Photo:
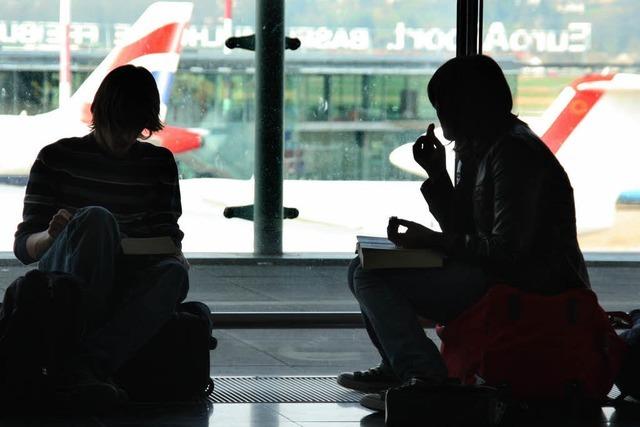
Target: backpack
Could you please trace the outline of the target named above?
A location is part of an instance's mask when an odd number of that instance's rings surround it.
[[[217,341],[212,335],[212,325],[209,308],[201,302],[187,302],[179,305],[173,316],[152,339],[139,350],[137,354],[120,368],[114,377],[115,382],[126,391],[131,400],[139,402],[163,402],[194,401],[209,398],[213,392],[214,385],[210,375],[210,350],[216,349]]]
[[[571,398],[567,393],[577,391],[582,399],[600,401],[605,399],[620,368],[626,347],[609,323],[607,315],[598,304],[595,294],[587,289],[572,289],[553,296],[536,295],[503,285],[496,285],[477,303],[457,318],[439,330],[442,340],[441,352],[451,376],[459,378],[463,383],[471,384],[479,381],[491,385],[507,385],[514,398],[523,400],[547,400]]]
[[[58,380],[64,373],[71,355],[76,351],[83,335],[84,323],[81,308],[81,300],[83,285],[80,278],[65,273],[31,270],[11,283],[6,290],[0,312],[0,401],[8,408],[35,401],[40,405],[50,399],[50,394]]]

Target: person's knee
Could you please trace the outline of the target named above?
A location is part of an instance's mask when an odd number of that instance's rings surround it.
[[[104,232],[114,233],[118,232],[118,226],[117,221],[110,211],[100,206],[88,206],[77,211],[73,219],[75,220],[77,226],[97,233]]]
[[[169,294],[176,294],[176,299],[179,301],[183,300],[188,292],[189,286],[189,277],[187,268],[177,260],[172,260],[170,261],[165,261],[158,265],[159,271],[159,278],[158,285],[163,285]]]
[[[361,269],[361,266],[359,257],[355,257],[351,262],[348,268],[348,286],[351,292],[355,297],[355,283],[354,276],[357,269]]]
[[[375,273],[363,269],[358,258],[352,261],[350,266],[349,279],[350,279],[349,286],[351,291],[357,300],[361,300],[362,289],[369,288],[374,285],[378,284],[378,280],[373,280],[376,278]]]

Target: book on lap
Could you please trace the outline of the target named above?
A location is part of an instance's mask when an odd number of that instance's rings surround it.
[[[394,268],[431,268],[443,266],[443,256],[440,252],[429,249],[408,249],[399,247],[386,238],[369,236],[357,236],[356,252],[358,253],[363,270],[373,269]]]
[[[122,250],[125,255],[166,255],[175,254],[179,251],[172,238],[168,236],[158,236],[160,237],[138,238],[122,238],[121,241]]]

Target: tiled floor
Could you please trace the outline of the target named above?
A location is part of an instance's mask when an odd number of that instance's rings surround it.
[[[100,416],[5,416],[0,419],[0,427],[170,427],[342,427],[381,427],[385,425],[383,415],[363,408],[356,404],[218,404],[207,407],[166,405],[150,407],[141,407]],[[559,415],[548,415],[529,420],[521,420],[507,425],[511,427],[638,427],[640,423],[640,411],[637,407],[617,409],[606,407],[597,413],[578,419],[574,419]],[[418,414],[417,420],[406,427],[434,426],[425,414]]]
[[[191,271],[191,287],[189,299],[205,301],[214,311],[352,311],[358,308],[345,286],[346,262],[305,265],[297,264],[274,264],[226,263],[195,264]],[[365,368],[378,363],[377,356],[362,329],[298,329],[261,330],[216,330],[215,334],[219,339],[219,348],[212,353],[211,375],[334,375],[340,372]],[[113,413],[100,417],[3,417],[0,410],[0,427],[45,426],[180,426],[188,427],[221,426],[237,427],[276,426],[381,426],[385,423],[381,416],[354,404],[305,404],[281,403],[277,404],[215,404],[213,408],[164,405],[156,407],[139,407],[123,413]],[[627,310],[640,307],[640,264],[623,266],[592,265],[589,269],[593,285],[603,306],[609,310]],[[640,411],[636,408],[617,410],[606,408],[603,412],[593,419],[574,424],[556,420],[537,422],[536,426],[562,425],[640,427]],[[0,269],[0,291],[27,269],[6,261]],[[417,422],[416,426],[429,425]]]

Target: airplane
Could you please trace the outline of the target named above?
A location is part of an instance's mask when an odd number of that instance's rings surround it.
[[[590,232],[612,227],[615,221],[616,203],[620,195],[640,188],[640,174],[638,170],[640,155],[640,111],[637,106],[640,95],[640,75],[620,73],[586,75],[575,80],[558,95],[539,119],[524,119],[557,157],[569,176],[574,192],[578,233]],[[412,158],[412,143],[407,143],[390,152],[389,161],[398,168],[423,178],[427,175]],[[453,143],[447,144],[440,129],[436,129],[436,135],[446,146],[449,174],[453,176],[454,162]]]
[[[68,103],[53,111],[29,116],[24,113],[17,115],[0,115],[0,128],[5,139],[13,141],[13,148],[4,152],[0,159],[0,173],[4,176],[23,176],[28,175],[30,168],[40,149],[47,145],[65,137],[86,135],[90,130],[91,117],[90,106],[97,89],[104,78],[112,69],[122,65],[131,64],[147,68],[153,75],[157,83],[161,100],[161,121],[165,119],[174,74],[177,70],[181,49],[181,39],[183,31],[190,21],[193,7],[193,3],[173,2],[156,2],[149,6],[124,36],[122,43],[114,48],[82,84],[73,95]],[[176,154],[195,149],[201,146],[204,132],[200,130],[185,129],[166,125],[163,130],[153,135],[149,142],[166,147]]]
[[[575,195],[578,234],[608,228],[614,226],[617,197],[627,190],[640,188],[640,178],[636,164],[640,156],[640,145],[634,139],[640,130],[640,119],[636,105],[640,90],[640,75],[620,74],[598,74],[581,77],[563,90],[540,118],[524,118],[557,156],[570,177]],[[395,216],[412,220],[434,229],[439,230],[438,222],[431,216],[419,190],[422,180],[426,175],[413,159],[410,142],[390,152],[389,163],[415,175],[416,181],[306,180],[283,180],[284,206],[298,208],[299,218],[283,222],[283,250],[287,252],[348,252],[353,250],[356,234],[384,236],[388,217]],[[253,223],[239,219],[223,219],[224,207],[252,204],[254,179],[196,178],[181,181],[184,213],[180,224],[186,236],[182,246],[188,251],[203,252],[250,252],[252,248]],[[448,171],[452,176],[454,167],[453,144],[447,144],[440,129],[436,129],[436,134],[446,146]]]
[[[640,86],[640,76],[618,74],[593,76],[578,80],[563,91],[541,119],[531,123],[558,156],[570,176],[575,192],[579,232],[609,227],[613,224],[616,198],[623,190],[640,188],[635,164],[640,146],[630,139],[637,135],[640,124],[635,106]],[[353,250],[356,234],[383,235],[388,217],[396,216],[414,220],[437,230],[439,225],[429,213],[419,193],[420,180],[424,175],[413,160],[410,143],[393,151],[389,157],[391,163],[414,174],[416,181],[350,181],[284,180],[284,205],[300,209],[300,217],[284,222],[284,250],[288,252],[347,252]],[[128,63],[146,66],[156,77],[163,106],[161,112],[164,118],[172,78],[177,68],[180,50],[179,35],[191,16],[192,4],[160,2],[152,4],[131,28],[124,43],[114,49],[76,92],[68,105],[48,113],[32,116],[0,116],[0,125],[7,135],[22,144],[0,157],[0,174],[26,175],[39,150],[59,138],[87,134],[89,120],[88,107],[99,84],[111,68]],[[185,234],[183,249],[188,252],[250,252],[252,248],[253,224],[245,220],[223,218],[224,207],[251,204],[253,199],[254,179],[196,178],[180,180],[184,213],[179,223]],[[177,154],[193,154],[201,144],[202,133],[197,130],[168,127],[153,142],[167,147]],[[7,214],[6,223],[18,223],[24,188],[3,185],[0,198]],[[8,228],[0,233],[2,247],[10,248],[14,231]],[[453,171],[452,144],[448,144],[448,170]]]

